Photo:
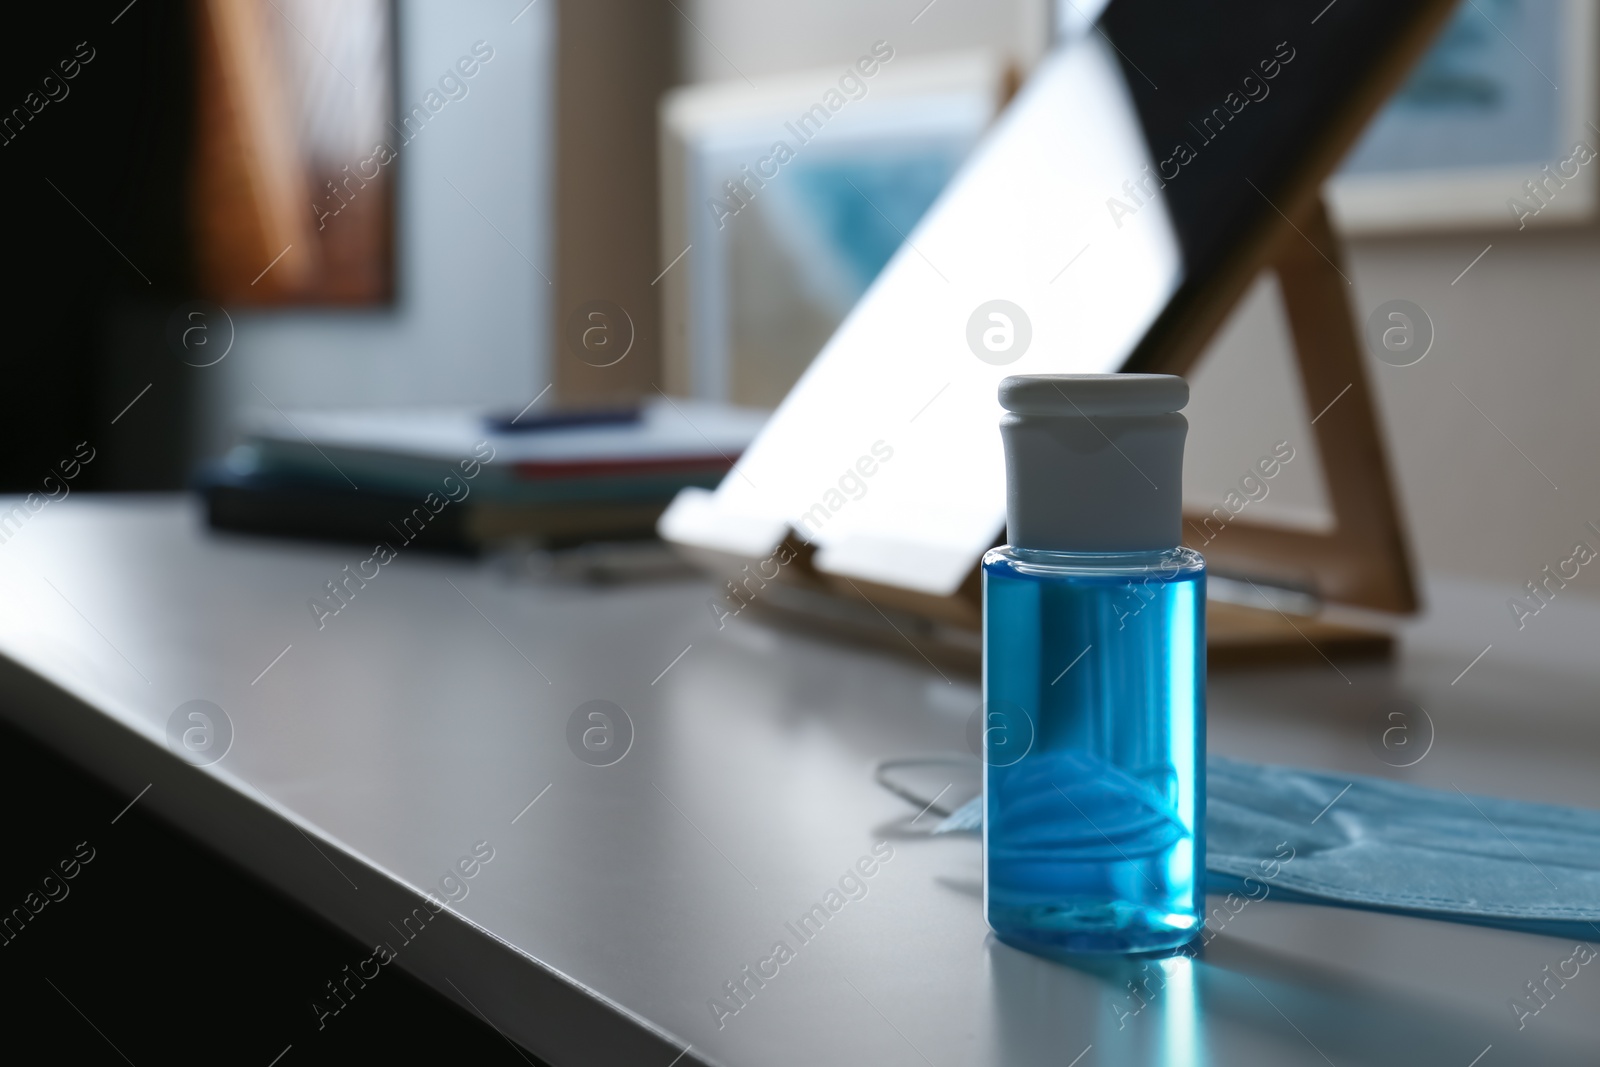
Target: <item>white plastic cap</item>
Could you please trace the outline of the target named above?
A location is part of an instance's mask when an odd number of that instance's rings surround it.
[[[1146,551],[1176,547],[1181,541],[1182,467],[1187,421],[1179,412],[1188,401],[1188,384],[1179,376],[1154,374],[1016,375],[1002,380],[998,400],[1007,411],[1000,422],[1007,467],[1007,524],[1009,544],[1020,548],[1103,553]]]

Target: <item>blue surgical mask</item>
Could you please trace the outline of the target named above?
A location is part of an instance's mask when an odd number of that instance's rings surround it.
[[[1207,767],[1206,863],[1208,892],[1385,911],[1578,939],[1600,938],[1600,811],[1470,795],[1458,789],[1441,790],[1364,776],[1249,763],[1211,755]],[[934,832],[975,831],[982,825],[980,797],[955,807]]]

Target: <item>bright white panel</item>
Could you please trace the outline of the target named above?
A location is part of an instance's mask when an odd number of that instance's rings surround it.
[[[1075,43],[1046,60],[967,165],[923,220],[786,399],[772,421],[716,495],[716,507],[735,514],[771,516],[797,527],[819,546],[817,565],[825,570],[945,596],[954,591],[1004,525],[1004,481],[996,391],[1000,379],[1014,373],[1117,371],[1177,286],[1182,271],[1177,244],[1159,201],[1144,205],[1140,226],[1114,227],[1105,200],[1152,163],[1115,57],[1098,36]],[[1022,356],[1002,367],[980,360],[968,343],[968,320],[981,305],[998,298],[1018,305],[1031,325],[1031,342]]]

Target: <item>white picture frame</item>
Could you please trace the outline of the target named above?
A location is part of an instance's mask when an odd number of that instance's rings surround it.
[[[856,68],[845,65],[764,80],[759,90],[740,81],[684,87],[666,96],[660,112],[663,261],[682,256],[658,280],[663,302],[663,385],[673,394],[758,407],[775,407],[860,296],[862,281],[844,282],[812,299],[814,339],[790,338],[785,360],[761,361],[736,336],[736,315],[754,303],[739,292],[752,268],[765,268],[763,248],[751,249],[751,238],[778,216],[772,211],[793,195],[800,175],[818,163],[844,164],[930,150],[948,160],[946,181],[998,114],[1008,94],[1009,65],[989,49],[930,56],[901,56]],[[889,219],[894,210],[859,191],[862,211],[883,219],[897,244],[916,219]],[[821,131],[796,129],[796,121],[830,103],[836,107]],[[727,213],[730,180],[751,200],[735,217]],[[813,269],[837,250],[820,247],[792,258]],[[839,93],[841,72],[868,70],[851,83],[858,96]],[[778,141],[793,148],[792,162],[768,162]],[[812,288],[829,282],[829,272],[812,270]],[[789,237],[804,237],[806,230],[790,225]]]

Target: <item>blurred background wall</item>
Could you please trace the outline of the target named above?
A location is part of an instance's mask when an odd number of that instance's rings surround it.
[[[430,87],[480,40],[495,50],[462,99],[449,102],[398,154],[397,299],[392,309],[273,311],[238,314],[236,347],[203,383],[197,410],[204,454],[217,454],[233,439],[246,412],[274,415],[263,395],[282,408],[449,404],[476,404],[520,408],[551,380],[546,338],[550,311],[552,206],[550,197],[553,1],[545,0],[528,7],[499,0],[399,0],[396,8],[399,61],[396,98],[402,111],[423,100]]]
[[[1478,578],[1506,587],[1503,596],[1512,596],[1545,565],[1567,557],[1586,520],[1600,522],[1600,474],[1591,458],[1600,446],[1600,302],[1600,231],[1591,223],[1555,230],[1351,240],[1345,245],[1358,321],[1389,299],[1409,299],[1427,311],[1437,331],[1433,348],[1419,364],[1401,369],[1368,360],[1416,558],[1424,570]],[[1247,462],[1241,436],[1279,402],[1262,384],[1261,364],[1286,356],[1264,347],[1244,354],[1213,352],[1197,374],[1197,405],[1191,414],[1196,448],[1227,447]],[[1488,253],[1457,282],[1451,282],[1490,245]],[[1225,376],[1226,385],[1209,380],[1212,372]],[[1575,594],[1600,595],[1579,585]]]
[[[120,4],[20,11],[0,69],[0,92],[19,102],[45,69],[87,39],[97,58],[3,155],[13,273],[7,286],[6,417],[0,425],[0,489],[25,492],[79,439],[108,443],[82,486],[120,490],[178,488],[194,461],[221,453],[250,416],[280,408],[465,403],[517,410],[554,379],[552,268],[554,51],[561,0],[397,0],[398,102],[407,107],[480,38],[496,50],[464,99],[450,104],[402,154],[397,207],[397,299],[392,308],[239,313],[235,349],[217,367],[183,368],[164,345],[164,329],[195,281],[184,254],[183,159],[189,134],[188,21],[180,4],[137,4],[112,23]],[[1590,457],[1597,443],[1600,228],[1589,222],[1550,228],[1348,240],[1345,253],[1357,320],[1391,298],[1411,299],[1430,314],[1438,336],[1420,364],[1402,369],[1369,362],[1418,561],[1425,572],[1466,575],[1514,593],[1544,565],[1566,555],[1586,519],[1600,520],[1600,475]],[[1046,0],[834,0],[803,6],[764,0],[677,0],[672,13],[680,79],[687,82],[750,80],[848,62],[878,38],[908,57],[986,45],[1028,68],[1044,49]],[[1189,495],[1213,499],[1279,438],[1304,439],[1311,414],[1296,400],[1269,301],[1252,303],[1196,374]],[[1315,487],[1283,484],[1281,500],[1315,502]]]
[[[1600,521],[1600,406],[1600,231],[1592,222],[1555,229],[1349,239],[1344,249],[1358,328],[1371,311],[1390,299],[1409,299],[1428,311],[1437,331],[1433,348],[1423,362],[1401,369],[1367,361],[1420,567],[1505,586],[1509,597],[1546,564],[1568,555],[1586,520]],[[745,0],[700,0],[682,6],[696,27],[683,26],[684,69],[696,80],[721,80],[823,66],[848,60],[865,42],[886,38],[907,54],[986,45],[1006,50],[1026,67],[1038,57],[1048,14],[1044,1],[890,0],[798,6]],[[1278,439],[1309,443],[1309,412],[1292,392],[1288,348],[1270,308],[1257,301],[1246,307],[1196,373],[1186,497],[1219,500],[1240,474]],[[1282,497],[1310,503],[1316,487],[1287,481],[1290,473],[1309,480],[1313,465],[1286,469]],[[1456,283],[1452,281],[1489,245],[1489,252]]]
[[[1027,68],[1044,52],[1051,19],[1048,0],[934,0],[823,0],[803,5],[790,5],[764,0],[691,0],[680,4],[685,14],[680,34],[685,81],[706,82],[746,77],[758,81],[761,76],[831,66],[851,60],[877,40],[887,40],[899,55],[927,55],[952,50],[987,47],[1006,53]]]

